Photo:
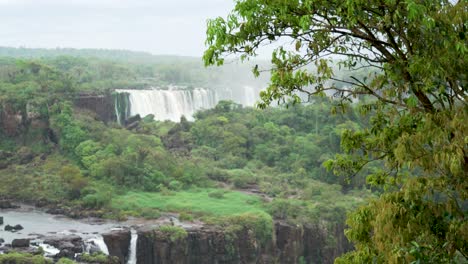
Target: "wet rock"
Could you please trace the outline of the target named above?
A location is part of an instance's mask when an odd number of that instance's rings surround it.
[[[0,238],[0,244],[3,244],[5,241],[3,238]]]
[[[51,236],[45,237],[43,243],[50,245],[60,250],[61,253],[67,255],[73,253],[73,257],[75,253],[82,253],[83,251],[83,241],[81,237],[77,235],[65,235],[63,236]]]
[[[137,115],[129,117],[129,118],[125,120],[125,126],[127,127],[132,124],[136,122],[137,122],[141,121],[141,117],[138,113]]]
[[[131,130],[137,129],[139,126],[140,122],[138,121],[131,123],[126,126],[126,129]]]
[[[46,209],[46,213],[50,214],[57,215],[61,214],[62,215],[66,214],[66,211],[64,209],[60,208],[51,208],[47,210]]]
[[[104,241],[107,246],[109,253],[109,255],[118,257],[120,263],[125,263],[129,256],[129,249],[131,237],[131,233],[130,230],[116,230],[108,233],[102,234]]]
[[[22,226],[18,224],[18,225],[13,226],[9,225],[6,225],[4,229],[6,231],[15,232],[23,229],[23,227]]]
[[[14,239],[11,244],[13,248],[25,248],[30,246],[30,240],[28,239]]]
[[[75,257],[75,253],[72,250],[68,249],[61,249],[59,253],[55,255],[55,258],[59,259],[62,258],[68,258],[73,259]]]
[[[46,200],[42,199],[39,199],[34,202],[35,207],[39,207],[40,208],[44,207],[48,205],[48,202]]]
[[[4,218],[0,216],[0,225],[3,225],[4,223]]]
[[[20,207],[21,206],[18,206],[13,204],[8,200],[0,200],[0,209],[16,209]]]

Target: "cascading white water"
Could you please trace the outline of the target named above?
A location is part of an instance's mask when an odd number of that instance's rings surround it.
[[[60,250],[50,245],[42,243],[39,243],[38,246],[42,248],[44,252],[44,256],[49,257],[53,257],[59,253],[60,251]]]
[[[132,229],[131,230],[131,237],[129,249],[129,257],[127,263],[128,264],[136,264],[136,259],[137,261],[136,254],[136,249],[138,237],[136,230]]]
[[[87,253],[91,253],[91,249],[93,245],[97,247],[101,252],[107,255],[109,255],[108,247],[104,241],[103,237],[100,235],[95,235],[97,236],[86,240],[85,243],[85,250]]]
[[[253,106],[256,102],[259,97],[258,94],[254,88],[246,85],[247,86],[243,86],[243,99],[241,103],[244,105],[249,106]]]
[[[181,116],[185,116],[189,120],[193,119],[193,115],[197,110],[213,108],[217,102],[215,91],[199,88],[191,90],[172,89],[166,90],[157,89],[145,90],[115,90],[119,93],[129,93],[130,111],[131,116],[138,114],[142,117],[152,114],[156,120],[164,120],[179,121]]]

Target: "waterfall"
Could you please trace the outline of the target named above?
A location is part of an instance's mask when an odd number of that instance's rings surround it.
[[[131,229],[131,237],[129,249],[129,257],[127,263],[128,264],[136,264],[136,255],[137,245],[138,235],[136,231],[137,230]]]
[[[97,236],[86,240],[85,243],[85,249],[86,253],[91,254],[96,249],[107,255],[109,255],[108,247],[107,246],[104,241],[103,237],[101,235],[97,235]]]
[[[49,257],[53,257],[59,253],[60,253],[60,250],[50,245],[42,243],[39,243],[38,246],[42,248],[44,252],[44,256]]]
[[[241,103],[246,106],[253,106],[256,102],[259,96],[258,97],[258,93],[253,87],[249,86],[245,85],[247,86],[243,86],[243,99]]]
[[[138,114],[142,117],[152,114],[156,120],[169,120],[177,122],[179,121],[181,116],[185,116],[189,120],[193,120],[193,115],[197,110],[213,108],[217,103],[215,91],[200,88],[196,88],[192,90],[173,89],[165,90],[158,89],[144,90],[126,90],[120,89],[115,91],[118,93],[129,93],[130,116]]]

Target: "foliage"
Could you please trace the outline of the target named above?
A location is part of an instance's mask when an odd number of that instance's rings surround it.
[[[361,114],[373,113],[367,128],[343,130],[341,145],[346,152],[325,163],[327,168],[350,179],[364,168],[368,170],[367,182],[385,191],[380,198],[350,215],[347,222],[350,227],[346,234],[356,243],[356,250],[339,260],[353,263],[380,262],[396,263],[450,262],[462,254],[466,262],[467,255],[466,209],[468,160],[467,137],[467,61],[468,44],[466,36],[468,1],[328,1],[316,0],[292,1],[239,0],[227,19],[218,18],[208,21],[207,38],[208,48],[204,55],[205,64],[222,64],[227,54],[238,53],[243,60],[256,55],[262,44],[284,42],[288,37],[293,45],[278,45],[273,54],[270,86],[261,93],[262,108],[275,101],[282,102],[289,100],[300,102],[301,93],[310,96],[332,95],[337,106],[334,111],[347,110],[347,103],[358,97]],[[350,72],[348,77],[336,76],[330,62],[332,58],[341,60],[335,65]],[[385,167],[369,169],[368,165],[376,161],[383,161]],[[276,161],[274,156],[263,155],[270,164]],[[368,75],[355,72],[364,67],[368,69]],[[254,74],[259,75],[259,67],[253,67]],[[342,82],[341,86],[329,81]]]
[[[72,260],[64,257],[62,258],[61,258],[55,263],[60,264],[72,264],[76,263]]]
[[[35,256],[30,254],[26,254],[22,253],[12,252],[13,253],[4,254],[0,254],[0,263],[22,264],[51,264],[52,262],[51,260],[47,259],[42,256]]]
[[[174,242],[176,242],[185,239],[188,235],[187,231],[184,228],[176,226],[162,225],[157,229],[165,235],[168,236],[171,241]]]
[[[253,232],[255,239],[263,246],[270,241],[272,241],[274,235],[273,232],[273,222],[272,217],[268,214],[264,212],[247,212],[247,213],[231,215],[217,220],[216,221],[225,228],[227,234],[233,238],[237,237],[238,233],[244,231]]]
[[[82,261],[88,263],[110,264],[115,264],[119,263],[119,261],[118,257],[114,256],[109,256],[102,253],[97,253],[89,254],[85,253],[79,256],[80,261]]]

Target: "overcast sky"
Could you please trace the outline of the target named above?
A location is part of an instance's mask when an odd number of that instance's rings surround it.
[[[54,48],[58,47],[122,49],[146,51],[156,54],[168,54],[194,56],[201,56],[204,50],[204,42],[207,19],[219,16],[225,17],[233,7],[234,0],[0,0],[0,46],[5,46],[37,48]]]

